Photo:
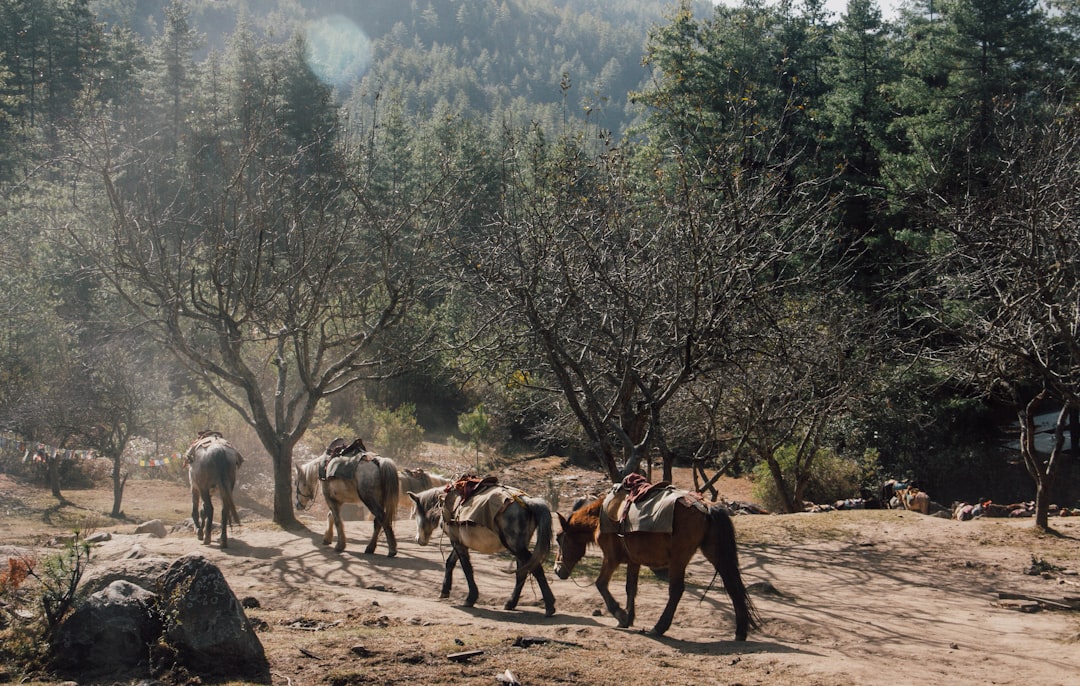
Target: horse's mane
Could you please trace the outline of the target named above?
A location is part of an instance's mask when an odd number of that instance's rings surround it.
[[[599,527],[599,522],[600,512],[604,498],[602,496],[596,497],[590,496],[578,498],[575,502],[568,520],[572,525],[593,528]]]

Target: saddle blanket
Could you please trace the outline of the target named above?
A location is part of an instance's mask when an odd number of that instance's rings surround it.
[[[193,442],[183,456],[182,465],[191,465],[196,451],[200,449],[206,449],[211,445],[218,442],[222,443],[235,452],[238,467],[242,464],[243,458],[235,448],[223,437],[221,433],[214,431],[203,431],[198,434],[198,438]]]
[[[497,517],[512,503],[526,496],[525,491],[501,485],[493,484],[473,493],[467,500],[463,500],[457,491],[450,489],[445,497],[443,515],[444,521],[459,524],[477,525],[495,531],[499,530],[496,524]]]
[[[606,496],[601,508],[600,527],[601,533],[623,533],[640,532],[671,533],[675,506],[680,502],[686,506],[696,507],[702,511],[707,513],[708,507],[697,494],[668,485],[658,488],[653,488],[633,502],[626,504],[627,492],[620,484],[616,484]]]
[[[324,462],[321,466],[319,477],[321,481],[332,478],[338,478],[347,480],[355,478],[358,467],[363,463],[370,462],[374,462],[375,458],[367,453],[357,455],[333,457]]]

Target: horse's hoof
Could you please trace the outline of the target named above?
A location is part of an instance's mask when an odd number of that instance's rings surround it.
[[[445,599],[449,598],[449,593],[445,592],[441,592],[439,596],[440,599]]]
[[[554,616],[556,612],[554,607],[550,607],[545,609],[545,617],[550,617]]]
[[[335,546],[334,550],[335,550],[336,553],[341,553],[345,550],[345,546]]]
[[[397,557],[396,556],[398,551],[394,550],[392,551],[388,551],[387,556],[389,558]]]

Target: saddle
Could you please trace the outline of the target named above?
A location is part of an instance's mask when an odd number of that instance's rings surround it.
[[[361,438],[356,438],[351,444],[346,444],[344,439],[336,438],[327,448],[322,459],[318,465],[318,477],[321,482],[331,478],[350,478],[354,476],[357,462],[374,461],[375,457],[368,453]]]
[[[182,462],[182,466],[190,466],[193,462],[193,458],[194,454],[197,449],[209,446],[213,442],[220,441],[224,442],[235,450],[235,448],[224,439],[222,433],[214,430],[202,430],[197,433],[197,437],[188,448],[184,455]],[[237,459],[237,467],[241,466],[243,459],[238,450],[236,451]]]
[[[487,477],[483,479],[473,477],[460,479],[456,483],[462,483],[468,487],[475,486],[470,492],[467,501],[456,488],[447,487],[447,496],[443,503],[443,521],[461,525],[478,525],[493,531],[498,531],[498,519],[511,504],[516,503],[524,505],[525,492],[518,489],[498,484],[495,477]]]
[[[497,477],[492,475],[481,477],[470,474],[465,474],[449,484],[445,488],[446,493],[453,491],[457,492],[459,496],[459,504],[464,502],[477,493],[497,484],[498,482]]]
[[[696,508],[703,512],[708,512],[708,506],[699,493],[677,489],[667,482],[650,483],[639,474],[632,474],[613,487],[602,503],[601,532],[608,533],[655,532],[671,533],[675,504]]]

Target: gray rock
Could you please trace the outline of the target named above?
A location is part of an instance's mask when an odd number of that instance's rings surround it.
[[[149,663],[150,645],[161,633],[161,622],[154,608],[155,594],[128,581],[118,580],[92,595],[75,609],[59,627],[50,645],[50,666],[61,674],[78,676],[81,680],[103,675],[113,676],[145,672]]]
[[[163,618],[163,643],[170,650],[162,651],[154,667],[168,670],[174,666],[163,663],[171,661],[191,672],[201,675],[269,682],[269,667],[263,647],[238,600],[218,568],[201,555],[193,554],[176,559],[159,579],[157,588],[160,614]]]
[[[126,581],[144,588],[156,588],[158,578],[167,570],[171,562],[169,559],[161,557],[145,557],[145,550],[142,556],[129,554],[124,560],[110,563],[103,567],[96,566],[91,560],[91,566],[83,576],[79,589],[80,595],[91,595],[104,589],[116,581]]]
[[[135,534],[149,534],[154,537],[159,538],[164,538],[167,534],[167,532],[164,524],[160,519],[155,519],[143,523],[137,526],[135,530]]]

